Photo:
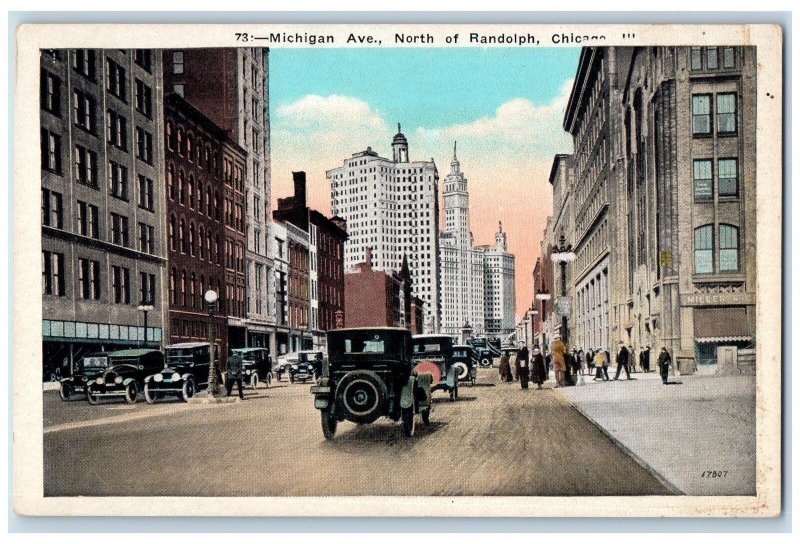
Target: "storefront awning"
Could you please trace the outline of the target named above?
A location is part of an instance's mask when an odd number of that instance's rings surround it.
[[[734,308],[695,308],[694,313],[694,331],[695,341],[701,343],[738,342],[751,340],[751,335],[748,326],[747,316],[745,308],[732,307]]]

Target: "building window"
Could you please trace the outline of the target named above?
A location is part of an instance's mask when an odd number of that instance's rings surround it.
[[[169,197],[170,199],[175,200],[176,196],[176,192],[174,168],[171,163],[167,168],[167,182]]]
[[[173,126],[171,122],[166,122],[166,145],[169,150],[174,151],[176,147],[175,138],[175,133],[173,129]]]
[[[135,99],[136,103],[136,109],[148,118],[152,117],[152,88],[144,83],[144,82],[137,78],[136,81],[136,95]]]
[[[181,51],[173,52],[173,74],[184,74],[184,53]]]
[[[152,134],[137,126],[136,131],[137,157],[138,158],[148,164],[152,164],[153,160],[153,149]]]
[[[183,171],[179,169],[178,176],[178,197],[181,204],[185,204],[185,179]]]
[[[127,150],[127,118],[112,110],[107,110],[107,123],[108,143],[122,150]]]
[[[152,69],[152,54],[151,50],[147,49],[135,49],[134,59],[135,63],[141,67],[146,71],[150,73]]]
[[[152,274],[144,272],[140,272],[140,304],[153,305],[155,302],[155,274]]]
[[[53,227],[59,229],[63,229],[63,198],[61,194],[42,187],[42,215],[41,219],[43,225]]]
[[[702,47],[692,47],[690,53],[690,64],[691,70],[702,70]]]
[[[723,47],[722,51],[723,69],[731,69],[736,67],[736,57],[735,48],[731,47]]]
[[[719,196],[724,197],[734,197],[738,196],[738,163],[737,159],[720,159],[718,162],[719,192]]]
[[[170,284],[169,288],[170,292],[170,304],[177,304],[177,271],[175,267],[172,267],[170,275]]]
[[[736,93],[722,93],[717,95],[716,100],[717,133],[722,134],[730,134],[737,132],[737,123],[736,119],[737,113]]]
[[[718,67],[718,47],[708,47],[706,50],[706,66],[708,70],[716,70]]]
[[[130,296],[129,269],[118,266],[112,266],[112,288],[114,296],[114,303],[119,304],[130,304]]]
[[[719,262],[720,272],[725,273],[738,272],[740,268],[739,265],[739,229],[733,225],[721,224],[719,235],[720,239]]]
[[[43,287],[43,294],[48,295],[65,296],[64,268],[64,254],[47,251],[42,251]]]
[[[123,101],[127,101],[126,73],[124,68],[112,60],[107,58],[107,91],[118,98]]]
[[[96,189],[98,188],[97,179],[97,154],[79,145],[75,145],[75,176],[77,182],[90,186]]]
[[[140,208],[150,211],[154,211],[154,181],[141,174],[138,177],[139,186],[138,197],[138,204]]]
[[[713,225],[706,225],[695,229],[695,274],[711,274],[714,270],[713,256],[714,248],[714,242]]]
[[[170,215],[170,221],[168,227],[168,236],[170,243],[170,250],[176,251],[177,245],[177,239],[176,220],[175,215]]]
[[[694,173],[694,198],[696,202],[713,200],[713,187],[712,160],[695,160],[693,169]]]
[[[45,70],[41,70],[40,81],[40,104],[42,109],[58,117],[61,115],[61,82],[58,77]]]
[[[99,300],[101,295],[100,284],[100,263],[86,258],[79,258],[78,269],[79,276],[78,281],[80,298],[88,300]]]
[[[110,213],[111,223],[111,242],[125,247],[129,247],[128,217],[113,213]]]
[[[99,211],[98,207],[82,201],[78,201],[78,233],[81,235],[96,239],[99,239]]]
[[[109,169],[109,191],[112,196],[124,200],[128,201],[128,190],[127,167],[121,165],[113,161],[109,161],[108,167]]]
[[[150,254],[154,254],[154,227],[141,222],[138,224],[139,234],[139,251]]]
[[[41,129],[41,168],[60,175],[62,173],[61,158],[61,139],[60,135],[50,132],[45,129]]]
[[[74,54],[73,61],[73,69],[92,81],[96,81],[96,54],[94,50],[86,49],[77,49]]]
[[[186,235],[186,231],[185,220],[181,219],[179,223],[179,234],[178,232],[180,250],[184,254],[188,252],[187,240]]]
[[[78,90],[74,90],[73,95],[73,101],[74,121],[75,125],[93,134],[96,132],[95,109],[95,102],[94,98]]]
[[[711,95],[707,94],[693,95],[692,100],[692,130],[694,135],[706,135],[711,134]]]

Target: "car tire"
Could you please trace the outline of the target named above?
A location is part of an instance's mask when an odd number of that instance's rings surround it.
[[[367,370],[355,370],[344,375],[337,385],[335,398],[338,405],[342,406],[347,419],[356,423],[371,423],[382,415],[388,393],[386,385],[382,379],[375,373]]]
[[[125,399],[127,403],[131,404],[135,404],[137,400],[138,394],[138,386],[135,381],[131,381],[128,385],[125,390]]]
[[[429,407],[420,411],[421,417],[423,423],[426,427],[430,425],[430,407]]]
[[[149,383],[146,383],[144,389],[144,394],[146,402],[151,405],[156,403],[158,397],[156,392],[152,390]]]
[[[452,368],[456,377],[456,379],[461,380],[468,378],[469,374],[469,369],[464,362],[457,362],[452,365]]]
[[[487,368],[492,366],[492,361],[487,357],[483,357],[480,361],[481,368],[482,367]]]
[[[87,384],[86,389],[86,398],[89,404],[93,405],[97,405],[99,401],[99,397],[97,395],[93,395],[91,389]]]
[[[416,427],[416,420],[414,412],[414,407],[413,406],[401,409],[401,414],[402,426],[403,434],[407,437],[412,437],[415,435]]]
[[[187,378],[183,385],[181,392],[181,398],[184,402],[188,402],[189,399],[193,397],[196,389],[193,378]]]
[[[320,411],[323,434],[326,440],[332,440],[335,435],[338,423],[332,409],[328,408]]]
[[[250,384],[251,388],[255,390],[258,386],[259,382],[259,378],[258,373],[254,373],[251,375]]]
[[[72,393],[73,389],[69,384],[65,383],[61,383],[59,389],[59,394],[62,401],[69,401]]]

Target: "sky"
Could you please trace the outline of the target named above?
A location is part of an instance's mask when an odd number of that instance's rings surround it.
[[[391,157],[391,142],[399,122],[408,140],[410,160],[435,160],[442,181],[449,170],[454,141],[458,141],[458,157],[469,184],[471,225],[476,245],[493,244],[499,220],[507,233],[509,250],[516,255],[516,301],[518,321],[532,301],[532,274],[546,220],[552,209],[552,193],[548,178],[554,154],[572,152],[572,139],[562,128],[563,116],[578,63],[580,48],[521,48],[275,49],[270,50],[270,98],[273,201],[292,194],[292,170],[307,172],[309,205],[328,215],[330,211],[330,189],[324,171],[341,166],[345,158],[370,146],[383,157]]]

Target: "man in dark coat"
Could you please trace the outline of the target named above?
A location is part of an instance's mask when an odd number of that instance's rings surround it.
[[[511,374],[510,361],[510,355],[508,351],[503,351],[500,358],[499,369],[500,380],[504,382],[512,381],[513,379]]]
[[[517,376],[520,382],[522,389],[527,389],[530,373],[529,353],[527,347],[523,346],[518,352],[517,357]]]
[[[624,343],[620,342],[620,347],[616,357],[617,369],[614,380],[618,380],[622,369],[624,368],[628,381],[631,379],[630,374],[629,365],[630,353],[626,347],[625,347]]]
[[[537,389],[542,389],[542,383],[547,380],[547,372],[544,358],[541,353],[538,347],[534,347],[532,352],[533,356],[531,364],[533,375],[533,380],[537,385]]]
[[[227,359],[227,368],[228,377],[226,384],[227,396],[230,396],[233,388],[234,383],[235,381],[238,387],[239,398],[243,400],[242,377],[242,357],[237,352]]]
[[[643,372],[648,373],[650,372],[650,346],[648,345],[645,349],[641,351],[640,356],[640,366]]]
[[[669,368],[671,364],[671,358],[668,352],[665,347],[662,347],[657,362],[661,376],[663,384],[668,385],[668,380]]]
[[[595,367],[594,360],[594,353],[592,349],[588,349],[586,352],[585,357],[588,374],[592,375]]]

